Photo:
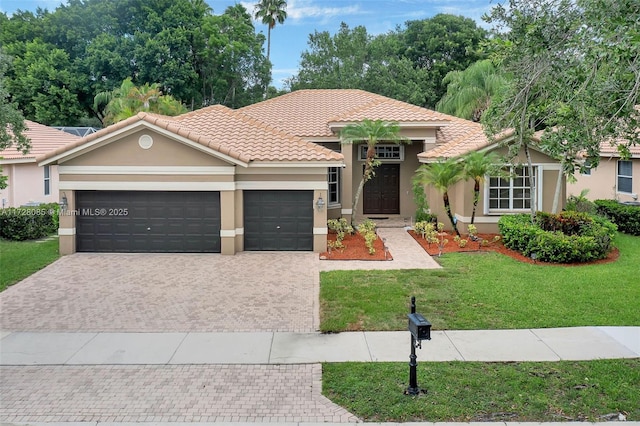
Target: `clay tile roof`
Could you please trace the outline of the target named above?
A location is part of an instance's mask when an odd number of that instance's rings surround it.
[[[620,153],[617,148],[617,144],[626,144],[628,141],[624,139],[617,139],[615,145],[608,141],[605,141],[600,144],[600,155],[603,157],[620,157]],[[635,144],[628,147],[632,158],[640,158],[640,145]]]
[[[447,120],[445,115],[379,95],[356,89],[308,89],[296,91],[262,102],[239,109],[238,111],[282,130],[300,137],[330,137],[335,136],[330,127],[331,122],[356,122],[366,118],[390,121],[413,122],[426,122]]]
[[[46,154],[57,149],[62,148],[82,138],[32,121],[25,120],[27,130],[23,133],[31,140],[31,150],[25,155],[14,146],[8,148],[0,151],[0,157],[7,162],[7,160],[21,160],[32,159],[35,161],[36,157]]]
[[[445,116],[451,121],[448,125],[440,128],[437,132],[438,147],[418,155],[421,158],[427,159],[448,158],[453,157],[483,148],[491,144],[490,140],[485,135],[481,124],[451,116]]]
[[[174,117],[170,117],[142,112],[134,116],[85,137],[76,142],[42,156],[37,160],[42,161],[64,153],[69,150],[108,135],[118,130],[142,121],[154,125],[205,146],[243,162],[258,161],[342,161],[343,155],[275,129],[221,105],[215,105]]]
[[[421,123],[436,122],[448,122],[450,118],[446,115],[438,112],[382,96],[378,96],[378,99],[338,116],[333,117],[330,121],[335,122],[357,122],[367,118],[373,120],[379,120],[401,122],[417,122]]]

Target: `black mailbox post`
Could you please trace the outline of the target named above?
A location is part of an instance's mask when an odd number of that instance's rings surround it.
[[[409,381],[409,386],[405,394],[414,395],[418,395],[420,390],[417,384],[417,357],[415,351],[416,347],[421,347],[422,340],[430,340],[431,324],[420,314],[416,313],[416,308],[415,297],[411,297],[411,307],[410,313],[408,316],[408,329],[411,334],[411,347]]]

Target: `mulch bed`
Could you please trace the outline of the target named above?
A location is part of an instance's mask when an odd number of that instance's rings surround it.
[[[518,252],[505,247],[501,240],[482,246],[477,242],[469,241],[465,247],[461,248],[458,243],[453,240],[455,235],[447,233],[444,238],[448,240],[447,244],[442,248],[442,254],[457,252],[475,253],[492,251],[506,255],[521,262],[533,264],[561,266],[579,266],[589,264],[599,264],[612,262],[618,259],[619,255],[619,250],[615,247],[605,259],[598,260],[586,263],[574,263],[564,264],[535,261],[530,258],[525,256]],[[434,243],[430,244],[420,235],[416,234],[412,229],[409,233],[425,250],[431,256],[437,257],[440,252],[438,244]],[[491,242],[497,234],[478,234],[478,237],[487,240]]]
[[[347,234],[342,243],[346,246],[342,249],[334,249],[329,252],[320,253],[320,260],[364,260],[379,261],[392,260],[391,252],[387,252],[385,259],[384,245],[381,239],[378,237],[374,244],[375,254],[370,254],[366,246],[364,238],[358,233],[352,234]],[[328,241],[336,241],[336,235],[331,233],[328,236]]]

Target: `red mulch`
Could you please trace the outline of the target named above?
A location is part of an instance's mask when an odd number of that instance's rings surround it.
[[[383,241],[379,237],[374,244],[375,253],[370,255],[363,238],[358,232],[352,235],[347,233],[343,241],[344,249],[332,249],[331,253],[325,252],[320,254],[320,259],[325,260],[368,260],[379,261],[392,260],[391,252],[387,252],[386,259],[385,257]],[[328,241],[335,241],[337,235],[333,234],[328,234]]]
[[[467,252],[472,253],[492,251],[500,253],[508,256],[519,261],[532,264],[564,266],[578,266],[588,264],[599,264],[612,262],[618,259],[619,255],[618,249],[614,248],[605,259],[598,260],[586,263],[577,263],[563,264],[542,262],[538,261],[534,262],[531,258],[525,256],[518,252],[505,247],[501,240],[482,247],[478,242],[469,241],[464,248],[459,247],[458,243],[454,241],[454,235],[448,233],[444,238],[449,241],[443,248],[442,253],[461,252]],[[439,252],[438,244],[430,244],[423,238],[415,233],[413,230],[408,231],[419,244],[432,256],[438,256]],[[491,242],[497,234],[478,234],[478,237],[485,239]]]

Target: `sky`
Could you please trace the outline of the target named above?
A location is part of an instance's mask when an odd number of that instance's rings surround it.
[[[315,31],[327,31],[331,34],[336,34],[341,22],[345,22],[351,29],[362,24],[370,35],[378,35],[394,30],[398,25],[402,26],[407,20],[418,20],[428,18],[440,13],[460,15],[474,19],[480,26],[487,27],[480,17],[489,11],[500,0],[287,0],[287,16],[283,25],[277,25],[271,34],[271,59],[273,66],[273,85],[281,89],[284,80],[297,73],[301,53],[308,49],[308,36]],[[18,9],[35,11],[39,7],[52,11],[62,3],[67,3],[60,0],[0,0],[0,11],[10,14]],[[229,6],[240,3],[252,14],[257,0],[249,1],[227,0],[206,0],[216,14],[221,14]],[[266,34],[268,29],[260,21],[254,21],[256,31]]]

